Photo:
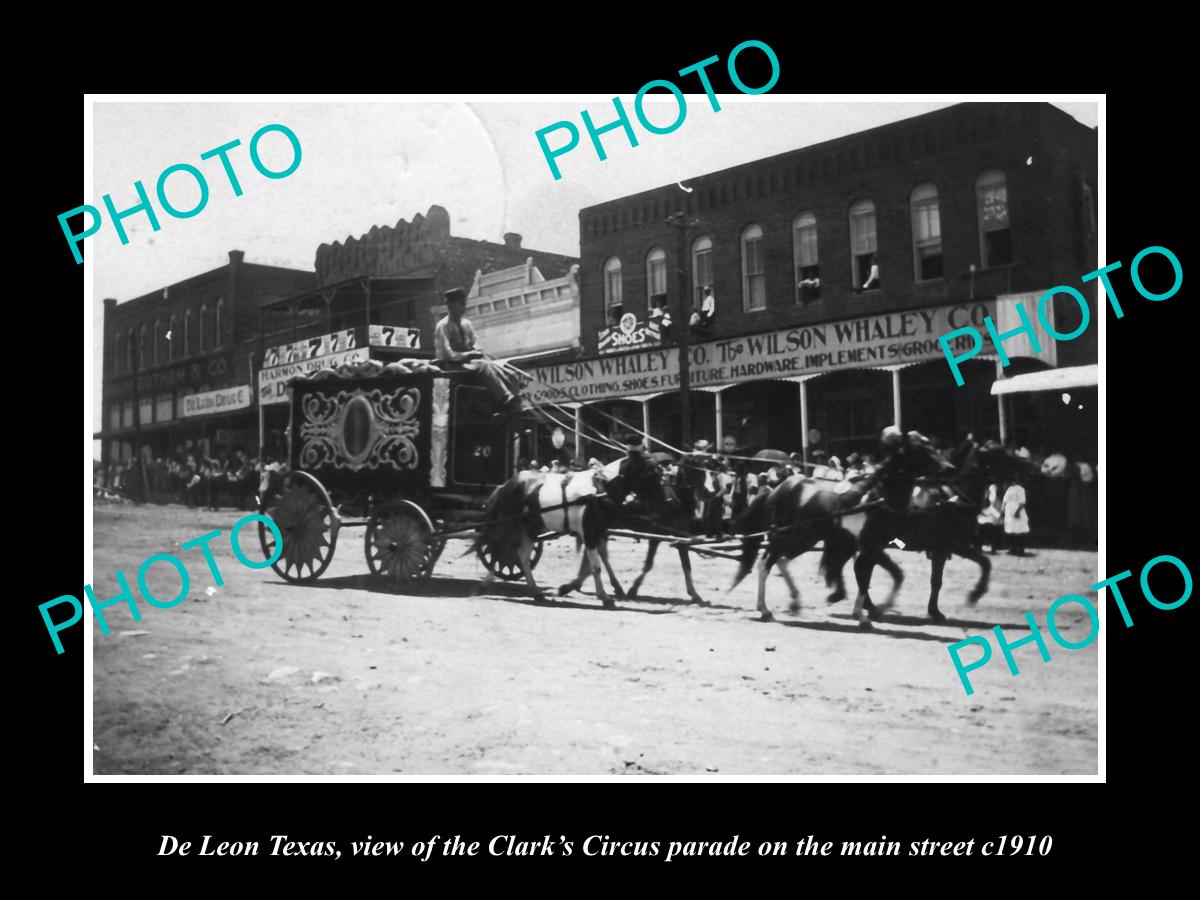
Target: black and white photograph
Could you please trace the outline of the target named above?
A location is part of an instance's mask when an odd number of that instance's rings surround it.
[[[227,776],[724,781],[729,779],[1103,777],[1102,666],[1104,426],[1100,321],[1110,313],[1104,282],[1104,96],[804,97],[718,86],[716,95],[680,78],[680,94],[295,98],[89,96],[87,204],[59,222],[87,282],[91,490],[89,590],[42,610],[48,643],[84,630],[90,781]],[[1147,291],[1169,288],[1173,256],[1149,254],[1139,265]]]

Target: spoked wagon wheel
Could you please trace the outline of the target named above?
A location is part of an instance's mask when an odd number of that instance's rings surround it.
[[[288,582],[303,583],[315,580],[326,570],[333,556],[341,523],[324,488],[317,479],[305,472],[294,472],[285,476],[277,492],[265,495],[260,504],[260,512],[273,520],[279,529],[282,537],[282,553],[270,567]],[[264,522],[259,522],[260,542],[266,559],[276,555],[276,538]]]
[[[477,556],[491,573],[506,581],[520,581],[524,576],[521,570],[517,556],[517,546],[511,544],[498,550],[486,545],[480,546],[477,550]],[[543,541],[539,540],[534,543],[530,561],[531,570],[536,567],[541,557],[543,548]]]
[[[384,503],[371,516],[365,535],[365,554],[371,573],[398,585],[429,579],[444,543],[434,536],[431,524],[423,512],[414,504],[402,501]]]

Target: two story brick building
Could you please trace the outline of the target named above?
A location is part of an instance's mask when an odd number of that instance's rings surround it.
[[[313,272],[245,262],[243,250],[232,250],[228,264],[122,303],[105,298],[102,405],[101,454],[103,463],[131,458],[140,442],[144,455],[162,457],[189,441],[208,452],[227,452],[238,448],[253,453],[257,445],[251,385],[258,334],[260,306],[314,286]]]
[[[963,367],[966,386],[956,387],[936,338],[989,315],[1003,328],[1016,326],[1015,304],[1023,302],[1032,315],[1041,292],[1063,283],[1083,290],[1096,322],[1094,283],[1083,287],[1079,277],[1097,266],[1097,133],[1048,103],[967,103],[710,174],[671,171],[666,186],[582,209],[580,269],[582,356],[539,367],[536,398],[581,405],[583,422],[614,435],[618,427],[598,409],[677,445],[682,432],[677,341],[682,330],[689,330],[691,434],[712,440],[730,436],[738,447],[814,448],[841,453],[870,446],[889,422],[953,441],[965,433],[1082,448],[1096,446],[1095,389],[1058,411],[1046,395],[991,395],[998,365],[986,352]],[[1095,324],[1076,340],[1032,349],[1024,337],[1004,345],[1014,362],[1003,374],[1097,362]],[[1070,300],[1059,300],[1052,309],[1059,332],[1072,330],[1082,314]],[[698,329],[687,329],[692,309],[702,310],[707,296],[716,313]],[[665,309],[675,320],[665,341],[651,325]]]

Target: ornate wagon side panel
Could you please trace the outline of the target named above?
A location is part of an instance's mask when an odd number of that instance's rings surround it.
[[[295,385],[292,408],[292,468],[312,473],[323,483],[345,487],[388,486],[393,489],[425,487],[429,484],[433,378],[417,377],[346,380],[331,379]]]

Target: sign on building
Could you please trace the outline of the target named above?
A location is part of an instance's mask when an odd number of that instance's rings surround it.
[[[248,408],[251,402],[250,384],[236,387],[183,396],[180,400],[180,416],[185,417],[228,412]]]
[[[355,329],[351,328],[270,348],[264,354],[263,369],[304,361],[318,357],[346,351],[356,348]]]
[[[661,345],[660,324],[657,318],[639,322],[633,313],[629,312],[623,315],[618,324],[598,331],[598,352],[604,355],[635,349],[641,349]]]
[[[420,329],[406,326],[395,326],[372,324],[369,328],[369,346],[374,347],[382,347],[412,349],[418,349],[420,345]]]
[[[369,349],[365,347],[311,359],[301,362],[264,369],[259,373],[259,405],[283,403],[287,400],[286,386],[289,379],[298,375],[307,375],[324,368],[331,368],[351,363],[366,362],[369,358]]]

